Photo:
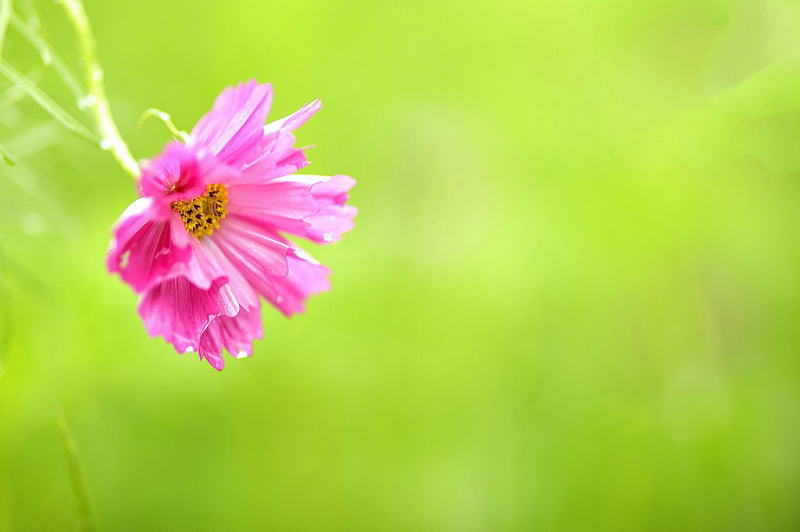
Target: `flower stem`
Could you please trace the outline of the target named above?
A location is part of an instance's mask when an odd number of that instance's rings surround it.
[[[8,26],[11,17],[12,11],[12,0],[0,0],[0,53],[2,53],[3,43]]]
[[[141,171],[138,164],[120,134],[112,115],[103,82],[103,71],[97,58],[96,45],[86,12],[80,0],[61,0],[63,5],[78,37],[80,51],[87,82],[91,109],[97,126],[102,137],[101,148],[110,150],[114,157],[125,170],[135,178],[139,177]]]
[[[12,166],[16,164],[14,160],[11,155],[4,146],[0,144],[0,157],[7,165]]]

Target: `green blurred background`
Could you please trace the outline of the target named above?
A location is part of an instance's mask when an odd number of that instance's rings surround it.
[[[72,426],[98,530],[705,531],[800,530],[800,294],[798,288],[800,198],[800,5],[790,0],[641,0],[539,2],[167,1],[87,1],[116,118],[136,157],[153,156],[169,136],[155,120],[137,131],[136,120],[149,106],[168,110],[181,128],[190,129],[224,86],[254,77],[275,86],[274,118],[320,96],[327,106],[298,133],[301,144],[315,144],[307,173],[346,173],[359,179],[351,201],[360,208],[356,229],[335,246],[307,249],[333,269],[333,291],[313,298],[306,314],[286,320],[271,308],[264,311],[265,335],[250,360],[229,360],[222,374],[144,333],[129,287],[103,270],[110,225],[134,197],[134,185],[108,155],[64,130],[25,97],[0,108],[0,140],[20,162],[0,170],[0,530],[76,530],[78,514],[54,406],[59,403]],[[74,101],[18,35],[10,31],[4,56],[78,116]],[[36,1],[43,33],[78,72],[74,39],[59,5]]]

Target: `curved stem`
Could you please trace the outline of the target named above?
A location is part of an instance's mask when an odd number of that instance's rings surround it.
[[[103,71],[97,58],[96,45],[86,12],[80,0],[62,0],[63,5],[78,37],[80,51],[89,91],[90,106],[102,138],[101,148],[110,150],[115,158],[125,170],[135,178],[139,177],[141,171],[138,164],[130,152],[127,145],[122,138],[113,118],[103,84]]]
[[[159,119],[176,139],[180,139],[183,143],[188,143],[189,139],[189,135],[186,131],[181,130],[173,123],[169,114],[156,108],[150,108],[145,111],[140,118],[138,125],[140,129],[143,126],[146,120],[151,117],[155,117]]]

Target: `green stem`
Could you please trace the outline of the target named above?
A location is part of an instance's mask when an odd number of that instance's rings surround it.
[[[91,109],[102,137],[101,145],[102,149],[109,149],[115,158],[123,168],[137,180],[141,170],[121,136],[113,118],[103,84],[103,71],[97,58],[96,45],[86,12],[80,0],[62,0],[63,5],[78,37],[80,52],[86,77],[91,103]]]
[[[12,12],[12,0],[0,0],[0,53],[2,53],[4,39]]]
[[[92,532],[95,528],[91,515],[88,496],[80,466],[77,444],[72,436],[66,417],[58,404],[56,405],[57,417],[57,423],[61,433],[67,456],[70,476],[78,507],[79,525],[79,529],[83,532]]]
[[[16,164],[10,153],[7,150],[1,143],[0,145],[0,157],[7,165],[12,166]]]
[[[39,53],[43,64],[46,66],[52,65],[74,96],[79,102],[83,96],[83,89],[57,53],[52,48],[49,44],[35,29],[28,26],[28,24],[16,15],[12,14],[10,21],[12,27],[22,35]]]
[[[187,143],[189,139],[188,133],[180,129],[173,123],[169,114],[156,108],[150,108],[143,113],[139,120],[138,126],[141,128],[147,119],[151,117],[155,117],[162,121],[162,122],[176,139],[180,139],[182,142]]]
[[[94,142],[97,142],[97,137],[88,129],[62,108],[34,83],[0,57],[0,74],[6,77],[28,94],[32,99],[63,125],[69,129]]]

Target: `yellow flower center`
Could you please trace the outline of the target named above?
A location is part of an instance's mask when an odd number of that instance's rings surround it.
[[[226,187],[221,184],[212,184],[206,186],[204,194],[191,200],[171,202],[170,206],[181,218],[188,233],[198,237],[211,234],[220,227],[220,222],[227,214],[226,208],[228,200]]]

